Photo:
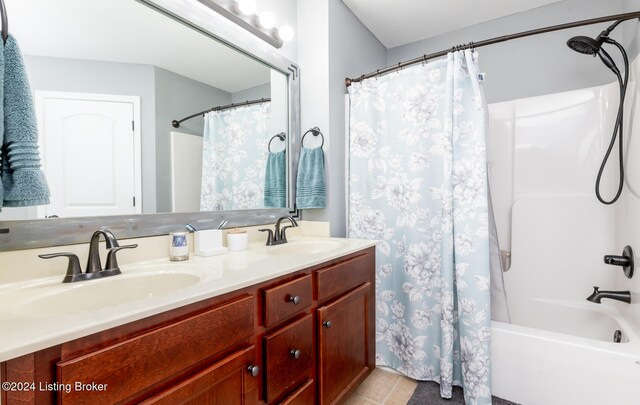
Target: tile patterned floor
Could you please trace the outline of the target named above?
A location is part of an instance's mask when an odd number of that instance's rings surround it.
[[[368,378],[361,384],[353,395],[347,400],[345,405],[406,405],[416,388],[417,382],[406,377],[376,368]]]

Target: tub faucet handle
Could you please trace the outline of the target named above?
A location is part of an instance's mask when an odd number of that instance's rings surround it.
[[[628,278],[632,278],[634,271],[634,253],[631,247],[628,245],[623,248],[622,255],[605,255],[603,259],[606,264],[610,265],[619,266],[623,268],[624,275]]]

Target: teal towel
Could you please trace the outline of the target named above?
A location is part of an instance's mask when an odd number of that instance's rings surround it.
[[[324,155],[322,147],[308,148],[303,147],[301,153],[298,169],[298,173],[296,185],[296,207],[300,209],[317,208],[326,208],[326,193],[325,178]]]
[[[264,200],[265,207],[276,208],[286,208],[286,153],[284,150],[277,152],[271,152],[268,154],[265,173]]]
[[[0,118],[0,213],[2,209],[4,197],[4,189],[3,185],[2,180],[6,166],[6,152],[4,142],[4,120]],[[1,102],[4,98],[4,47],[0,46],[0,117],[4,117],[4,112],[3,103]]]
[[[9,34],[0,63],[3,71],[3,107],[4,127],[2,143],[2,176],[3,192],[0,206],[15,207],[49,204],[49,189],[44,174],[41,170],[38,146],[38,133],[33,100],[24,64],[19,47],[15,39]]]

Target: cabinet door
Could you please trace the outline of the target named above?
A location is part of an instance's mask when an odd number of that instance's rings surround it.
[[[255,358],[255,346],[248,348],[235,353],[153,397],[146,400],[141,404],[161,404],[174,405],[178,404],[209,405],[252,405],[258,403],[258,385],[259,375],[253,376],[249,369]]]
[[[375,363],[374,342],[375,336],[373,306],[373,292],[370,283],[366,283],[344,296],[329,304],[318,309],[318,326],[319,368],[318,372],[320,404],[325,405],[336,403],[342,399],[360,383],[374,367]]]

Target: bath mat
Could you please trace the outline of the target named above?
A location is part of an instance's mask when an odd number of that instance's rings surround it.
[[[453,386],[452,399],[445,399],[441,398],[439,384],[428,381],[426,382],[419,382],[411,398],[407,403],[407,405],[458,405],[456,404],[464,405],[463,388]],[[494,396],[492,400],[492,405],[519,405],[513,402],[499,398]]]

